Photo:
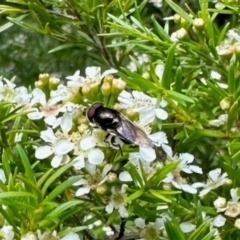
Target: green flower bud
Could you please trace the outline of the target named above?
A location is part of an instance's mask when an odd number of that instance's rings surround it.
[[[89,100],[93,100],[94,99],[93,95],[93,91],[91,85],[89,84],[85,84],[82,88],[82,92],[85,97]]]
[[[45,74],[41,74],[39,75],[39,79],[43,84],[44,86],[48,84],[49,80],[50,77],[48,73],[43,73]]]
[[[49,89],[52,90],[56,90],[60,82],[60,79],[55,77],[50,77],[49,82]]]
[[[237,218],[235,221],[234,226],[239,229],[240,229],[240,218]]]
[[[86,124],[82,124],[78,127],[78,131],[81,133],[85,133],[84,132],[89,129],[89,126]]]
[[[179,14],[175,14],[174,17],[174,21],[176,24],[180,24],[181,20],[181,16]]]
[[[223,46],[218,46],[217,45],[216,50],[218,54],[219,55],[227,59],[230,59],[232,56],[235,50],[235,47],[232,45],[227,45]]]
[[[220,101],[220,106],[223,111],[224,109],[224,111],[229,109],[231,105],[231,102],[229,98],[225,98]]]
[[[201,18],[197,18],[193,20],[193,26],[197,29],[202,29],[200,30],[204,29],[205,24],[203,19]]]
[[[102,86],[101,87],[101,91],[103,95],[103,96],[108,97],[110,95],[111,91],[111,86],[108,82],[104,82]]]
[[[137,119],[139,114],[131,108],[128,108],[125,112],[125,114],[129,119],[133,121]]]
[[[118,96],[124,89],[126,85],[126,84],[123,80],[119,78],[120,79],[113,79],[111,92],[113,96]]]
[[[108,174],[108,177],[107,182],[110,183],[115,183],[117,180],[118,179],[116,174],[111,172]]]
[[[103,195],[101,194],[105,194],[108,190],[108,188],[106,184],[102,184],[99,186],[97,186],[96,191],[97,193]]]
[[[114,78],[114,76],[112,75],[108,75],[104,78],[103,82],[105,83],[109,83],[111,85]]]
[[[43,89],[44,85],[43,85],[42,81],[38,80],[40,81],[35,81],[35,87],[41,89]]]

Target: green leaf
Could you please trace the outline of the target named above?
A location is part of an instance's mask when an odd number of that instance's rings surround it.
[[[74,183],[82,178],[82,176],[75,176],[71,177],[67,180],[58,185],[57,186],[57,187],[53,189],[53,191],[49,193],[49,195],[45,198],[43,202],[47,201],[51,201],[52,200],[56,197],[66,189],[72,186],[73,184]]]
[[[72,166],[73,162],[71,162],[67,164],[58,169],[55,173],[52,174],[45,183],[42,189],[42,195],[45,196],[46,191],[49,186],[55,181],[57,180],[57,178],[69,168]]]
[[[127,197],[126,202],[129,202],[140,197],[144,192],[144,191],[143,187],[142,189],[140,189],[136,191],[134,191],[136,192],[131,195]]]
[[[174,64],[174,55],[176,47],[176,44],[173,44],[170,49],[167,57],[164,69],[162,80],[162,84],[164,88],[169,90],[171,85],[172,77],[172,68]]]
[[[228,115],[227,122],[226,126],[227,124],[227,134],[230,133],[231,129],[234,125],[237,120],[238,112],[238,101],[235,101],[229,110]]]
[[[235,74],[235,70],[237,66],[236,65],[236,55],[234,54],[231,59],[230,61],[228,73],[228,92],[230,95],[234,95],[235,91],[236,91],[236,87],[235,82],[236,81]]]
[[[214,130],[202,129],[196,129],[196,133],[200,135],[205,136],[219,138],[224,138],[225,136],[226,135],[222,132]]]
[[[156,197],[167,203],[171,203],[172,202],[171,199],[168,198],[162,195],[161,192],[157,191],[159,190],[149,189],[149,192]]]
[[[34,172],[31,167],[31,165],[28,158],[26,154],[21,146],[22,145],[17,144],[16,147],[20,156],[25,170],[25,174],[28,179],[34,184],[36,184],[36,180],[35,177]]]
[[[187,97],[187,96],[177,92],[175,92],[171,90],[165,90],[165,93],[173,99],[177,101],[182,100],[187,102],[194,103],[195,101],[189,97]]]

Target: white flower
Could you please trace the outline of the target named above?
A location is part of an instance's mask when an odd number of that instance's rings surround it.
[[[167,103],[165,100],[161,100],[157,105],[157,99],[151,97],[147,95],[142,92],[136,91],[132,91],[132,93],[130,93],[124,90],[119,94],[118,99],[122,108],[131,108],[135,111],[140,113],[139,121],[139,125],[145,126],[154,121],[155,117],[162,120],[166,120],[168,116],[168,113],[162,108],[166,107]]]
[[[105,232],[107,236],[111,236],[114,235],[114,231],[109,227],[104,227],[102,228],[104,232]]]
[[[29,103],[30,99],[32,98],[32,94],[30,93],[29,95],[27,88],[23,86],[21,88],[20,86],[17,90],[16,88],[16,95],[14,99],[14,102],[19,103],[17,104],[24,103]]]
[[[136,218],[134,221],[135,225],[139,228],[141,229],[141,230],[140,234],[139,234],[141,238],[139,239],[143,240],[154,239],[159,239],[160,235],[160,230],[164,229],[164,223],[165,219],[163,218],[157,218],[156,217],[155,222],[148,222],[148,224],[146,224],[144,219],[140,218]]]
[[[112,187],[111,189],[112,195],[111,195],[109,204],[107,205],[105,209],[108,214],[111,214],[115,208],[116,209],[117,209],[119,213],[122,218],[127,218],[129,214],[126,208],[127,203],[125,201],[127,197],[126,191],[127,187],[127,185],[123,184],[120,191],[116,190],[115,187]]]
[[[218,119],[210,120],[209,123],[210,125],[218,127],[226,123],[228,116],[227,114],[223,114],[219,115]]]
[[[142,64],[147,63],[151,60],[150,59],[149,55],[145,54],[141,54],[137,56],[138,62],[140,65],[144,65]]]
[[[170,146],[169,147],[166,133],[159,131],[161,132],[157,132],[153,134],[151,134],[148,136],[152,141],[154,145],[158,147],[162,147],[162,148],[169,157],[172,157],[172,150]]]
[[[102,184],[108,179],[108,174],[112,167],[112,165],[110,164],[106,164],[103,169],[102,172],[98,169],[96,165],[93,165],[87,162],[85,164],[85,168],[88,170],[89,174],[86,179],[81,179],[75,183],[74,182],[74,186],[82,186],[76,192],[76,196],[81,196],[90,192],[91,189],[95,189]]]
[[[87,84],[100,84],[102,79],[106,76],[117,72],[117,70],[113,69],[108,70],[102,73],[101,75],[101,69],[102,68],[93,66],[91,67],[87,67],[85,71],[86,77],[86,78],[80,76],[80,70],[76,71],[74,75],[66,77],[66,79],[70,80],[67,84],[68,87],[77,88],[81,87]]]
[[[0,234],[3,238],[5,240],[13,240],[14,238],[14,236],[13,227],[9,225],[5,226],[3,226],[0,230]]]
[[[97,165],[101,164],[104,159],[104,155],[103,151],[94,147],[97,145],[96,140],[93,136],[84,136],[80,141],[80,148],[83,150],[88,152],[87,155],[88,161],[92,164]]]
[[[206,184],[203,184],[203,188],[205,188],[200,192],[199,196],[201,197],[205,195],[212,190],[218,188],[218,187],[223,185],[227,180],[227,173],[223,173],[221,176],[221,170],[222,169],[218,168],[217,169],[210,171],[208,175],[209,177],[209,178]]]
[[[202,174],[203,173],[201,168],[197,166],[193,165],[189,165],[189,163],[192,163],[194,159],[194,156],[192,154],[186,153],[181,153],[179,156],[180,163],[178,163],[180,164],[176,167],[180,170],[186,173],[190,174],[194,172],[200,174]]]
[[[48,105],[54,105],[59,102],[62,101],[69,101],[74,95],[78,89],[71,89],[67,87],[62,84],[58,85],[58,86],[57,90],[53,91],[51,91],[51,98],[48,103],[50,104]]]
[[[53,154],[55,155],[52,160],[51,163],[52,167],[56,168],[60,166],[60,164],[68,160],[68,156],[66,154],[73,150],[74,148],[74,143],[73,143],[69,140],[65,138],[60,138],[58,139],[51,128],[49,128],[46,130],[41,132],[41,138],[46,142],[50,143],[51,145],[42,146],[37,148],[35,154],[36,158],[40,159],[44,159],[48,157]]]
[[[53,240],[57,240],[59,239],[57,235],[57,232],[56,231],[50,232],[51,231],[46,231],[42,233],[41,230],[38,229],[36,232],[37,232],[38,240],[45,240],[49,239]]]

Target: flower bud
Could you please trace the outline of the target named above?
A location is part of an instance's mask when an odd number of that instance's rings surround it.
[[[111,92],[113,96],[118,96],[124,89],[126,85],[126,84],[123,80],[119,78],[120,79],[113,79]]]
[[[163,185],[163,189],[167,191],[172,190],[172,184],[168,183],[164,183]]]
[[[200,30],[204,29],[204,24],[205,26],[204,20],[201,18],[197,18],[193,20],[193,26],[198,30]]]
[[[220,101],[220,106],[223,111],[224,109],[224,111],[229,109],[231,105],[230,99],[229,98],[225,98]]]
[[[117,180],[118,179],[116,174],[112,172],[111,171],[108,175],[108,177],[107,182],[110,183],[115,183]]]
[[[82,92],[85,97],[89,100],[93,100],[93,92],[92,88],[90,84],[85,84],[82,88]]]
[[[112,75],[108,75],[104,78],[103,82],[105,83],[109,83],[110,85],[110,87],[114,78],[114,76]]]
[[[49,82],[49,89],[52,90],[56,90],[60,82],[60,79],[55,77],[50,77]]]
[[[137,119],[139,114],[131,108],[128,108],[125,112],[125,114],[129,119],[133,121]]]
[[[103,96],[108,97],[110,95],[111,91],[111,85],[107,82],[103,83],[103,85],[101,87],[101,91],[103,95]]]
[[[106,184],[102,184],[99,186],[97,186],[96,191],[98,194],[102,194],[101,195],[106,193],[108,189],[108,188]]]
[[[186,29],[182,28],[177,31],[172,33],[171,35],[171,39],[173,42],[177,42],[178,40],[182,40],[190,38],[189,37],[188,33],[187,33]]]
[[[175,14],[174,17],[174,21],[176,24],[180,24],[181,20],[181,16],[179,14]]]
[[[84,124],[82,124],[78,127],[78,131],[81,133],[85,133],[84,132],[89,129],[88,125]]]
[[[225,208],[227,203],[227,200],[226,199],[222,197],[218,197],[214,202],[214,207],[217,209]]]
[[[35,81],[35,87],[41,89],[43,89],[43,85],[44,86],[42,82],[43,81],[38,80],[40,81]]]
[[[234,226],[239,229],[240,229],[240,218],[237,218],[235,221]]]
[[[216,50],[218,54],[219,55],[227,59],[230,59],[232,56],[235,50],[235,47],[232,45],[227,45],[223,46],[218,46],[217,45]]]
[[[186,28],[188,27],[189,23],[187,20],[181,17],[180,26],[185,29]]]
[[[48,84],[49,80],[50,77],[48,73],[43,73],[45,74],[41,74],[39,75],[39,79],[43,84],[44,86]]]

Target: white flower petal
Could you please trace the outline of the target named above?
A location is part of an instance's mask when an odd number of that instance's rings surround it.
[[[85,179],[81,179],[79,180],[72,185],[76,186],[85,185],[87,182],[87,180]]]
[[[76,196],[81,196],[89,193],[90,191],[90,187],[81,187],[83,188],[79,188],[76,193]]]
[[[109,214],[111,214],[112,213],[114,208],[114,205],[111,201],[105,208],[106,212]]]
[[[80,142],[80,148],[85,151],[90,149],[96,146],[96,141],[94,137],[90,136],[86,136],[82,138]]]
[[[197,190],[191,186],[187,184],[181,184],[181,187],[183,191],[193,194],[196,194],[197,192]]]
[[[48,127],[47,130],[43,131],[42,130],[40,135],[42,139],[46,142],[50,142],[50,143],[54,144],[57,138],[56,138],[52,129]]]
[[[57,118],[56,117],[51,115],[51,116],[44,117],[46,118],[44,120],[47,125],[53,126],[54,124],[57,120]]]
[[[156,108],[158,109],[155,109],[155,113],[157,118],[162,120],[166,120],[168,117],[168,113],[164,110],[160,108]]]
[[[155,73],[160,81],[162,80],[162,78],[165,66],[163,63],[160,63],[156,65],[155,69]]]
[[[190,165],[189,168],[191,171],[196,173],[201,174],[203,173],[202,168],[198,167],[199,166]]]
[[[182,162],[188,164],[193,162],[194,158],[195,157],[191,154],[187,153],[181,153],[179,156],[179,157],[181,161]]]
[[[133,181],[133,180],[129,172],[128,171],[124,171],[120,173],[119,176],[119,180],[123,182],[129,182]]]
[[[6,177],[4,172],[3,169],[0,169],[0,179],[4,184],[6,181]]]
[[[188,222],[182,222],[184,223],[180,223],[180,227],[181,229],[184,233],[188,233],[192,231],[196,228],[196,225],[193,224]]]
[[[88,156],[88,160],[91,164],[96,165],[98,165],[102,163],[104,159],[104,153],[99,149],[93,149],[89,152]]]
[[[37,111],[31,112],[27,114],[28,118],[32,120],[38,120],[42,118],[43,118],[44,114],[41,112],[40,113],[37,109]]]
[[[79,170],[85,167],[85,165],[84,156],[79,155],[79,156],[73,159],[74,164],[73,165],[76,170]]]
[[[101,76],[101,78],[102,80],[105,76],[116,73],[119,71],[115,69],[110,69],[105,71],[104,71]]]
[[[213,226],[217,227],[221,227],[224,226],[225,222],[226,222],[226,218],[221,215],[219,215],[215,217],[212,222]]]
[[[37,148],[35,153],[35,157],[38,159],[44,159],[48,157],[53,154],[53,150],[52,147],[48,146],[42,146],[38,148]]]
[[[36,88],[32,91],[33,99],[31,101],[31,105],[33,105],[37,103],[40,103],[42,106],[46,104],[46,98],[45,94],[41,89],[37,88]]]
[[[57,142],[55,146],[55,154],[60,155],[64,155],[73,150],[74,148],[74,143],[73,143],[68,140],[61,140]]]
[[[171,147],[169,145],[163,144],[162,143],[162,147],[165,152],[165,154],[166,152],[168,156],[171,157],[173,156],[173,152]]]
[[[122,218],[127,218],[129,215],[127,209],[126,210],[125,206],[120,206],[119,209],[119,213]]]
[[[145,228],[146,224],[145,225],[145,220],[141,218],[136,218],[134,221],[135,225],[140,228],[143,229]]]
[[[64,134],[67,134],[72,128],[73,123],[72,122],[72,117],[67,111],[65,114],[64,112],[63,118],[62,116],[60,127],[61,125],[61,129]]]
[[[105,177],[112,168],[112,164],[106,164],[103,169],[102,172],[102,177]]]
[[[219,168],[216,169],[211,171],[210,171],[208,175],[209,175],[209,179],[210,177],[213,181],[217,180],[221,173],[221,169]]]
[[[151,107],[144,107],[146,108],[142,108],[140,112],[139,121],[140,125],[141,125],[145,126],[153,122],[155,118],[155,112],[153,108]]]
[[[65,236],[62,238],[60,239],[63,240],[81,240],[79,236],[78,235],[78,234],[71,232],[69,233]]]
[[[54,157],[51,162],[51,166],[54,168],[55,168],[59,167],[63,159],[63,155],[58,155],[54,156]]]
[[[156,153],[154,149],[152,148],[150,148],[140,147],[139,150],[140,155],[142,160],[144,160],[148,162],[151,162],[155,160],[156,158]]]
[[[202,189],[204,190],[200,191],[199,196],[202,197],[211,191],[211,189]]]

